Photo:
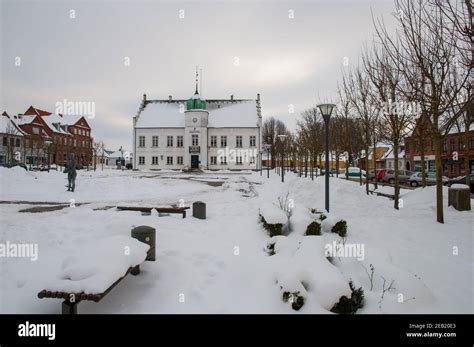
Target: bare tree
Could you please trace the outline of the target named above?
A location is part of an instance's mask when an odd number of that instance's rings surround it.
[[[365,157],[365,165],[366,177],[365,181],[366,185],[366,194],[369,194],[369,182],[368,178],[369,170],[369,147],[372,145],[373,141],[374,122],[376,121],[378,111],[371,103],[371,89],[372,87],[370,78],[364,70],[360,67],[356,67],[353,71],[350,71],[343,74],[343,89],[350,101],[355,114],[359,120],[362,128],[362,139],[364,147]]]
[[[399,210],[399,195],[400,191],[399,180],[399,156],[400,148],[406,135],[412,120],[414,118],[412,113],[416,111],[411,104],[404,99],[398,92],[403,86],[402,74],[398,69],[398,65],[389,56],[384,47],[379,46],[374,42],[371,51],[366,50],[363,56],[363,63],[365,70],[371,81],[373,88],[371,91],[372,105],[379,110],[379,113],[381,126],[379,127],[381,138],[387,141],[392,145],[394,157],[394,208]],[[373,124],[377,124],[378,120],[374,120]]]
[[[444,223],[442,180],[443,169],[441,159],[441,138],[450,128],[456,120],[456,115],[452,116],[446,112],[453,106],[468,76],[459,76],[456,84],[452,83],[452,62],[456,59],[457,49],[456,41],[458,34],[453,25],[445,16],[441,7],[419,0],[394,0],[398,23],[397,38],[393,39],[388,33],[384,23],[380,20],[375,22],[377,37],[393,62],[399,64],[398,69],[402,73],[405,83],[411,87],[399,90],[403,93],[408,93],[407,98],[413,97],[413,91],[422,96],[419,101],[423,113],[427,114],[430,122],[435,154],[436,180],[436,202],[437,208],[436,217],[438,222]]]

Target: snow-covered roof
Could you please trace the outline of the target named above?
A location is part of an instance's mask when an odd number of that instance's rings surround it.
[[[392,145],[389,150],[385,153],[381,159],[381,160],[394,159],[394,153]],[[400,159],[404,157],[405,155],[405,151],[401,149],[399,149],[399,151],[398,158]]]
[[[118,150],[114,152],[109,154],[108,157],[111,158],[121,158],[123,156],[124,158],[132,156],[132,152],[125,150],[122,151]]]
[[[70,119],[69,119],[57,114],[50,114],[52,115],[43,116],[42,118],[48,126],[53,132],[59,133],[65,135],[72,135],[71,133],[66,130],[63,126],[66,125],[74,124],[75,122],[70,123]]]
[[[257,127],[258,119],[258,107],[257,100],[206,100],[207,106],[207,111],[209,112],[208,127],[212,128],[231,127]],[[185,100],[159,100],[147,102],[144,109],[138,114],[136,128],[184,128],[185,124],[185,115],[183,111],[185,107]]]
[[[0,118],[0,133],[9,134],[17,136],[23,136],[23,131],[15,125],[13,121],[6,115],[1,115]]]

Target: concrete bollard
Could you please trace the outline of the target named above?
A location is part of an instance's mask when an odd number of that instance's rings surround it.
[[[206,205],[204,202],[200,201],[197,201],[193,203],[193,217],[200,219],[206,219]]]
[[[142,225],[132,229],[131,234],[132,237],[146,244],[150,245],[150,249],[148,251],[146,259],[148,261],[155,261],[156,257],[155,253],[156,251],[155,245],[156,239],[156,229],[149,226]]]

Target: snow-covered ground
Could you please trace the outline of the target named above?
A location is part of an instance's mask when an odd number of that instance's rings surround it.
[[[396,212],[390,199],[374,195],[367,196],[357,182],[331,177],[331,212],[327,221],[346,220],[349,227],[345,245],[357,245],[364,252],[355,257],[334,257],[330,262],[325,259],[325,247],[341,240],[335,233],[323,232],[323,236],[304,236],[305,227],[311,218],[308,208],[324,209],[324,178],[299,178],[290,173],[285,176],[285,184],[272,171],[270,179],[253,172],[206,172],[201,174],[108,170],[92,172],[79,171],[74,194],[66,191],[66,175],[59,172],[27,172],[20,168],[0,169],[0,201],[55,202],[71,205],[61,210],[38,213],[19,213],[32,204],[0,204],[0,242],[38,244],[37,261],[26,258],[0,257],[0,313],[59,313],[59,299],[37,299],[37,293],[57,281],[64,259],[77,251],[77,245],[95,242],[109,236],[129,236],[133,226],[148,225],[156,228],[156,262],[143,262],[139,276],[128,276],[99,303],[84,302],[79,305],[79,313],[295,313],[289,302],[282,301],[282,293],[299,291],[305,299],[305,304],[297,313],[326,313],[342,294],[350,297],[349,280],[353,281],[356,288],[362,287],[365,294],[365,305],[357,313],[473,313],[473,212],[459,212],[447,206],[447,187],[445,193],[445,225],[435,222],[435,187],[402,191],[403,207]],[[290,236],[277,236],[272,241],[258,220],[259,208],[275,203],[288,193],[294,204]],[[165,206],[182,203],[188,206],[197,200],[207,203],[207,220],[194,219],[191,212],[184,220],[180,215],[159,217],[155,214],[144,216],[139,212],[119,211],[99,208],[118,205]],[[275,254],[270,256],[265,249],[269,242],[275,242]],[[369,278],[371,265],[374,269],[372,283]],[[87,249],[82,248],[83,258],[88,259]],[[384,280],[386,289],[393,280],[392,289],[384,291]]]

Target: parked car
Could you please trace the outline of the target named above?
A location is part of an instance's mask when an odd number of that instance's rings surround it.
[[[413,172],[406,170],[398,170],[398,175],[399,183],[408,183],[408,182],[410,178],[413,174]],[[395,170],[391,169],[387,170],[381,181],[384,182],[392,184],[396,183],[395,182]]]
[[[409,181],[410,186],[415,187],[420,186],[422,181],[422,173],[420,172],[416,172],[410,176]],[[427,172],[426,175],[426,184],[429,185],[435,185],[436,183],[436,177],[435,172]],[[445,176],[442,176],[442,181],[445,186],[449,183],[449,179]]]
[[[450,186],[454,184],[465,184],[465,182],[466,176],[460,176],[449,180],[448,186]],[[470,189],[471,193],[474,193],[474,174],[470,174]]]
[[[355,167],[350,167],[347,169],[347,173],[349,177],[360,177],[361,173],[364,178],[366,175],[366,171],[364,170],[360,170],[359,168]]]
[[[380,182],[384,176],[386,171],[385,169],[378,169],[377,171],[376,169],[377,177],[377,181]],[[369,180],[371,181],[375,181],[375,174],[374,170],[370,170],[372,171],[369,171]]]

